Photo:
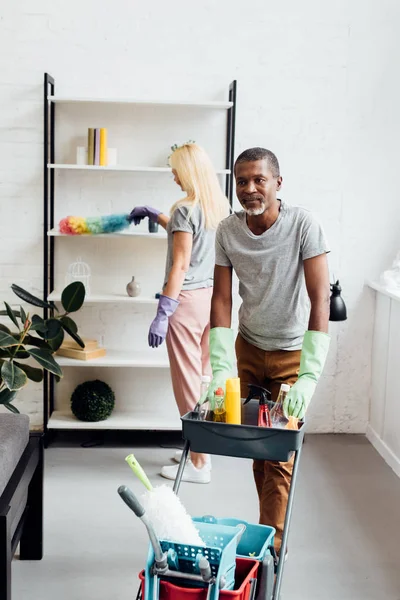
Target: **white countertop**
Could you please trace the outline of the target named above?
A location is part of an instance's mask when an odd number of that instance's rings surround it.
[[[378,283],[373,281],[367,281],[366,284],[367,285],[374,290],[395,300],[400,301],[400,291],[390,290]]]

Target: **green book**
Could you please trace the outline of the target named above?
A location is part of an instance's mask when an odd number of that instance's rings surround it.
[[[94,165],[94,128],[89,128],[88,131],[88,165]]]

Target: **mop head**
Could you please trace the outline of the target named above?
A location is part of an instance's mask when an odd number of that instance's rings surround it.
[[[61,220],[59,224],[59,229],[61,233],[69,235],[100,234],[119,232],[129,227],[130,223],[128,219],[130,214],[114,214],[97,217],[87,217],[69,216]]]
[[[201,538],[190,516],[178,497],[168,485],[162,485],[154,488],[143,495],[141,499],[144,508],[152,524],[158,539],[168,541],[195,546],[205,547],[205,544]]]

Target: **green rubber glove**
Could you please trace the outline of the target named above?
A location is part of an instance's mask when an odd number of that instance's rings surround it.
[[[210,350],[210,360],[213,374],[213,378],[208,389],[208,393],[200,402],[213,399],[215,391],[220,387],[225,391],[226,380],[234,376],[235,353],[234,346],[234,331],[229,328],[217,327],[210,330],[209,346]]]
[[[309,404],[312,398],[320,376],[323,370],[327,356],[330,342],[330,336],[322,332],[308,330],[305,334],[301,354],[299,376],[297,381],[291,388],[286,397],[283,404],[284,413],[288,416],[291,416],[303,419]]]

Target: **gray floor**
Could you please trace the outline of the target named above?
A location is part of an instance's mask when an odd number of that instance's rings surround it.
[[[290,555],[286,566],[282,599],[289,600],[400,600],[400,481],[386,465],[362,436],[308,436],[304,450],[290,540]],[[116,490],[121,483],[126,483],[136,490],[141,490],[123,461],[129,449],[100,447],[88,449],[52,446],[46,452],[45,511],[45,558],[40,562],[13,562],[13,600],[126,600],[135,598],[138,572],[144,567],[147,545],[144,528],[118,497]],[[181,496],[191,514],[213,513],[222,516],[236,516],[252,520],[257,520],[257,504],[249,461],[214,457],[213,482],[207,486],[183,485]],[[157,473],[172,454],[171,449],[141,447],[134,451],[153,481],[157,481]]]

